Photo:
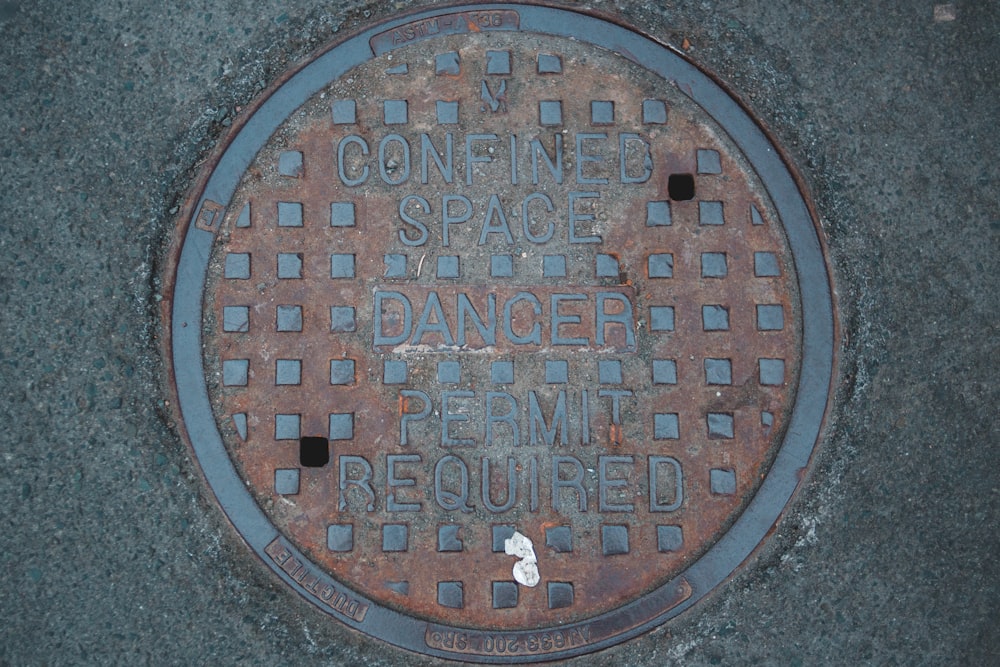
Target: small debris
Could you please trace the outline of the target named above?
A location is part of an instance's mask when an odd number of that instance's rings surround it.
[[[955,5],[950,3],[948,4],[939,4],[934,6],[933,11],[933,19],[935,23],[944,22],[950,22],[956,20],[957,15]]]
[[[541,581],[537,566],[537,559],[531,540],[516,530],[511,537],[505,540],[505,553],[520,559],[513,567],[513,576],[518,583],[530,587],[536,586]]]

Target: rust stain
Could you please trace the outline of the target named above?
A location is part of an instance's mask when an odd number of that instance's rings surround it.
[[[558,39],[529,43],[468,23],[470,33],[394,49],[391,65],[410,64],[408,77],[383,77],[387,60],[375,58],[308,104],[254,160],[218,227],[205,295],[205,359],[213,408],[233,461],[266,515],[292,544],[330,576],[381,604],[437,622],[506,631],[571,622],[612,610],[674,577],[712,544],[752,497],[785,424],[799,361],[799,310],[788,249],[766,194],[724,135],[700,120],[685,98],[621,58]],[[520,591],[516,607],[494,608],[492,583],[510,580],[510,559],[494,553],[494,538],[513,526],[536,544],[544,585]],[[510,50],[513,67],[504,114],[485,110],[481,94],[486,50]],[[328,437],[330,462],[320,467],[300,466],[300,436]],[[451,49],[460,53],[460,74],[436,76],[433,57]],[[551,608],[547,583],[573,583],[572,606]],[[353,100],[356,123],[330,124],[331,103]],[[282,176],[277,167],[286,152],[302,153],[304,168],[300,177]],[[560,55],[561,75],[536,75],[541,52]],[[246,361],[247,384],[223,384],[227,363]],[[671,190],[671,175],[690,175],[695,193],[686,199]],[[540,123],[541,101],[558,101],[559,125]],[[458,123],[438,123],[439,102],[457,102]],[[552,159],[558,141],[564,147],[561,183],[540,154]],[[297,471],[297,487],[276,488],[276,471]],[[248,438],[242,442],[231,425],[233,414],[247,415]],[[443,177],[448,133],[453,143],[451,183]],[[667,124],[642,122],[660,111],[646,100],[663,102]],[[760,360],[783,360],[780,378],[774,364],[762,384]],[[670,511],[678,468],[684,501]],[[643,181],[643,145],[651,150],[652,172]],[[545,546],[572,534],[572,552]],[[225,328],[246,315],[247,331]],[[237,226],[248,205],[250,226]]]

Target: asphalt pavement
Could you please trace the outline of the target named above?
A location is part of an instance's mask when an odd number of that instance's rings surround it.
[[[397,665],[441,663],[385,646],[336,624],[288,590],[250,553],[213,501],[175,428],[160,350],[161,269],[170,235],[196,171],[224,131],[281,73],[345,31],[396,13],[407,3],[306,2],[22,2],[0,1],[0,363],[0,663],[14,665],[109,664]],[[839,303],[842,336],[836,398],[812,473],[770,539],[728,584],[668,626],[572,664],[628,665],[987,665],[1000,660],[1000,572],[997,377],[1000,355],[1000,161],[1000,6],[989,3],[771,1],[571,4],[612,14],[679,48],[730,86],[766,124],[802,173],[826,235]]]

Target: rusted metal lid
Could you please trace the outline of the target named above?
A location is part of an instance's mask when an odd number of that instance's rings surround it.
[[[761,541],[796,488],[820,434],[833,372],[835,323],[831,285],[815,221],[792,173],[764,131],[719,85],[677,53],[619,25],[566,10],[518,5],[437,9],[378,25],[336,44],[283,81],[228,138],[193,195],[177,238],[169,319],[172,370],[186,433],[210,486],[239,533],[284,581],[331,616],[371,635],[425,654],[483,662],[554,659],[599,649],[644,631],[688,608],[729,575]]]

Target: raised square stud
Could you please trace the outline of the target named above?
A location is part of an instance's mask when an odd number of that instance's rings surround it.
[[[241,211],[235,223],[236,228],[247,228],[251,226],[251,206],[249,202],[247,202]]]
[[[492,551],[496,553],[505,553],[505,542],[508,538],[512,537],[515,531],[515,527],[511,525],[494,525],[491,530],[492,544]]]
[[[566,258],[562,255],[543,255],[543,277],[566,277]]]
[[[654,415],[654,439],[658,440],[675,439],[679,439],[679,417],[677,413],[659,413]]]
[[[246,386],[248,383],[249,360],[243,359],[237,360],[223,360],[223,386]]]
[[[614,101],[591,101],[591,124],[596,125],[614,125]]]
[[[460,609],[464,608],[464,600],[463,583],[460,581],[443,581],[437,583],[437,600],[438,604],[444,607]]]
[[[406,360],[385,360],[383,370],[383,384],[389,385],[392,384],[406,384],[408,375],[408,366]]]
[[[461,552],[463,549],[463,544],[458,535],[461,526],[455,525],[443,525],[438,528],[437,552]]]
[[[275,493],[279,495],[296,495],[299,491],[299,487],[300,473],[298,469],[276,469],[274,481],[275,489]]]
[[[436,115],[438,124],[457,124],[459,121],[459,102],[455,101],[436,101]]]
[[[548,609],[554,609],[572,607],[574,600],[574,591],[572,583],[564,582],[549,582],[547,585]]]
[[[407,551],[408,547],[408,526],[405,524],[384,524],[382,528],[382,552],[400,552]]]
[[[545,529],[546,547],[553,549],[556,553],[569,553],[573,552],[572,531],[570,526],[554,526]]]
[[[650,330],[654,332],[667,332],[674,331],[675,322],[674,315],[674,308],[671,306],[650,306],[649,309],[650,314],[649,323]]]
[[[596,254],[596,266],[595,271],[597,277],[606,277],[619,278],[619,265],[618,260],[615,256],[607,254]]]
[[[278,305],[276,311],[276,328],[278,332],[301,332],[303,327],[302,307],[297,305]]]
[[[732,413],[713,413],[709,412],[707,416],[708,437],[711,439],[732,439],[734,436],[734,417]]]
[[[303,154],[299,151],[282,151],[279,156],[279,161],[278,170],[280,175],[286,177],[298,178],[302,176],[303,170]]]
[[[490,265],[491,277],[512,277],[513,273],[513,259],[512,255],[492,255]]]
[[[331,202],[331,227],[355,227],[355,206],[353,202]]]
[[[356,121],[356,100],[335,100],[332,104],[332,116],[334,124],[354,124]]]
[[[495,384],[510,384],[514,382],[514,366],[513,361],[495,361],[491,363],[491,382]]]
[[[562,61],[560,56],[552,54],[540,53],[537,57],[537,74],[558,74],[562,73]]]
[[[409,581],[405,580],[399,581],[391,581],[387,580],[385,583],[386,588],[394,592],[407,597],[409,595],[410,587]],[[406,64],[399,66],[401,68],[406,67]],[[386,73],[391,73],[388,69]]]
[[[399,125],[408,123],[408,105],[406,100],[385,100],[383,103],[383,116],[385,125]]]
[[[667,110],[665,102],[661,100],[644,100],[642,107],[643,124],[665,124],[667,121]]]
[[[251,275],[251,255],[248,253],[227,253],[225,262],[224,275],[225,279],[249,279]]]
[[[785,363],[783,359],[771,359],[761,358],[759,361],[759,376],[761,385],[776,386],[784,385]]]
[[[492,606],[494,609],[515,608],[518,603],[518,584],[514,581],[494,581],[492,584]]]
[[[718,174],[722,173],[720,154],[718,151],[710,149],[699,149],[697,152],[697,168],[699,174]]]
[[[406,277],[407,265],[407,256],[403,254],[384,254],[383,259],[385,267],[384,277],[389,278],[402,278]]]
[[[486,53],[486,73],[492,75],[502,75],[511,74],[511,53],[508,51],[502,51],[488,50]]]
[[[249,306],[227,306],[223,308],[223,332],[247,332],[249,329]]]
[[[351,440],[354,436],[354,413],[335,413],[329,415],[329,440]]]
[[[647,209],[646,226],[670,226],[672,222],[670,203],[669,201],[649,201],[647,204]]]
[[[683,547],[683,535],[681,526],[673,525],[657,525],[657,539],[658,551],[662,553],[680,551]]]
[[[458,51],[451,51],[435,55],[435,75],[456,75],[460,73],[460,57]]]
[[[765,305],[757,305],[756,309],[757,329],[761,331],[775,331],[782,330],[784,326],[783,306],[779,304],[769,304]]]
[[[770,252],[754,252],[754,271],[756,277],[776,277],[781,275],[780,267],[776,255]]]
[[[275,385],[299,385],[301,382],[301,360],[278,359],[276,362],[276,376]]]
[[[564,360],[547,360],[545,363],[545,381],[549,384],[564,384],[568,382],[568,362]]]
[[[713,252],[711,253],[701,253],[701,276],[704,278],[723,278],[727,276],[728,270],[726,253]]]
[[[652,376],[654,384],[677,384],[677,369],[675,360],[661,359],[654,359],[652,363]]]
[[[348,332],[352,332],[356,330],[356,319],[355,308],[351,306],[331,306],[330,312],[331,314],[331,332],[343,333]]]
[[[734,470],[726,469],[710,469],[710,485],[711,493],[717,495],[733,495],[736,491],[736,478]]]
[[[562,105],[561,101],[553,100],[543,100],[539,102],[539,123],[543,126],[557,126],[562,124]]]
[[[699,221],[701,225],[724,225],[724,220],[723,203],[718,201],[701,201],[699,204]]]
[[[296,414],[275,414],[275,440],[298,440],[300,436],[300,415]]]
[[[604,556],[621,555],[629,553],[630,549],[629,542],[628,527],[625,525],[603,525],[601,529],[602,537],[602,551]]]
[[[247,421],[247,417],[246,413],[237,413],[232,415],[232,421],[241,439],[246,440],[248,434]]]
[[[355,278],[355,254],[331,254],[331,269],[330,278],[335,279]]]
[[[350,385],[355,383],[355,361],[352,359],[335,359],[330,361],[330,385]]]
[[[722,359],[706,358],[704,361],[706,384],[711,385],[730,385],[732,382],[732,375],[731,360],[727,359]]]
[[[702,308],[703,331],[725,331],[729,330],[729,312],[726,307],[719,305],[704,305]]]
[[[673,269],[674,259],[672,254],[666,253],[650,254],[647,259],[647,269],[649,278],[673,278]]]
[[[461,368],[460,362],[456,361],[442,361],[437,363],[437,382],[444,384],[457,384],[460,382]]]
[[[598,362],[599,378],[600,384],[621,384],[623,380],[621,360],[602,360]]]
[[[278,222],[278,227],[303,227],[303,221],[302,204],[297,202],[277,202]]]
[[[277,256],[277,277],[280,279],[302,279],[302,268],[303,262],[301,253],[279,253]]]
[[[329,550],[335,552],[349,552],[353,550],[353,524],[333,524],[328,526],[327,533],[327,545]]]
[[[437,260],[436,277],[440,279],[456,279],[460,277],[460,265],[458,256],[439,256]]]

